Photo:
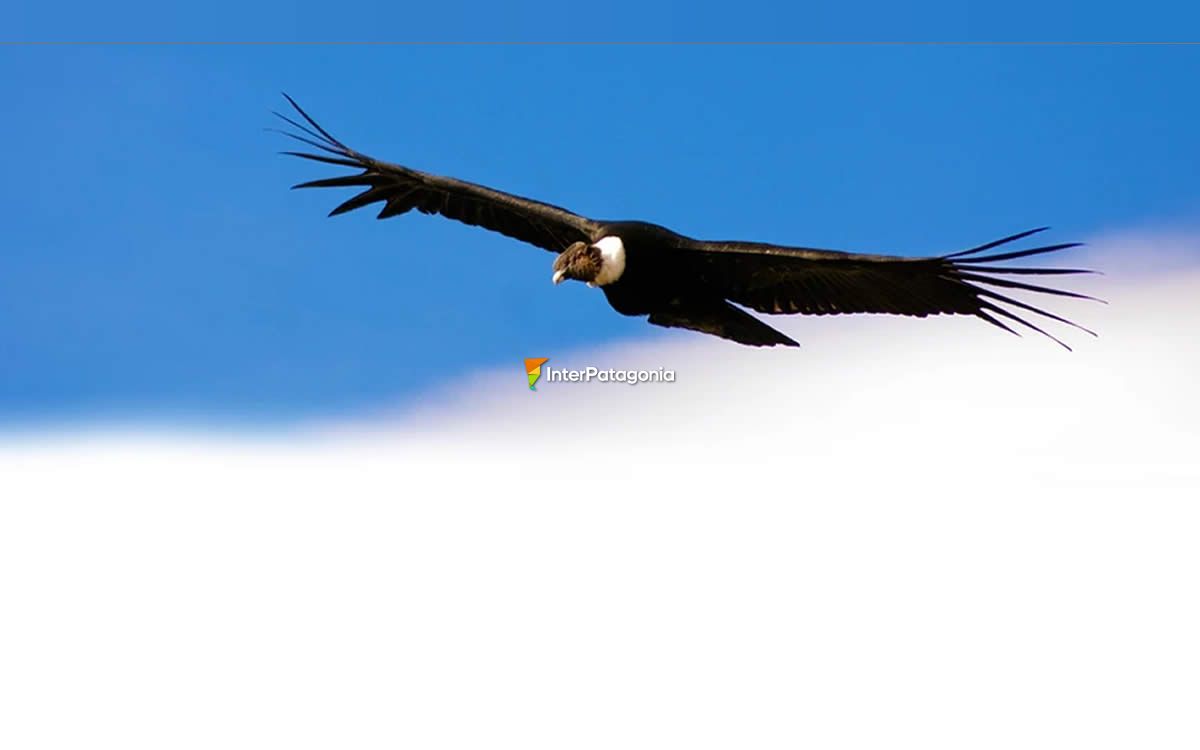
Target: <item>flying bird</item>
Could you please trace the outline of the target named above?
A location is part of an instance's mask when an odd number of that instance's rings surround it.
[[[363,190],[330,211],[330,217],[376,203],[383,204],[376,218],[383,219],[417,210],[491,230],[554,253],[552,282],[575,280],[601,290],[614,310],[626,316],[645,316],[652,325],[693,330],[753,346],[798,346],[797,342],[748,313],[817,315],[875,313],[923,317],[940,314],[970,315],[1017,335],[1014,325],[1031,329],[1070,349],[1068,345],[1028,319],[1031,313],[1095,334],[1070,320],[1008,295],[1015,291],[1088,299],[1093,297],[1009,278],[1091,273],[1083,269],[1012,267],[999,263],[1065,250],[1081,243],[1060,243],[1019,250],[988,252],[1046,230],[1043,226],[947,255],[916,257],[854,253],[744,241],[700,241],[645,221],[608,221],[589,218],[560,207],[458,179],[431,174],[375,159],[352,149],[328,133],[289,96],[283,95],[304,121],[276,112],[296,132],[278,131],[313,148],[318,152],[284,151],[287,155],[360,170],[352,174],[300,183],[293,188],[353,187]]]

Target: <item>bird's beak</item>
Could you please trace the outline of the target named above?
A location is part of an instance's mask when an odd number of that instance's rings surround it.
[[[564,279],[565,275],[565,271],[559,270],[554,272],[552,279],[553,283],[556,285],[560,284]]]

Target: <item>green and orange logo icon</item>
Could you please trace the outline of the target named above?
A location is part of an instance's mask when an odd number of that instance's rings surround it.
[[[526,358],[524,361],[527,373],[529,389],[532,391],[536,391],[535,385],[541,376],[541,368],[548,360],[548,358]]]

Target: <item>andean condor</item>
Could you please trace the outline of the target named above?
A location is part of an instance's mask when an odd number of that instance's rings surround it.
[[[744,308],[767,314],[813,314],[882,313],[923,317],[936,314],[973,315],[1014,334],[1012,323],[1037,331],[1069,349],[1067,345],[1010,308],[1032,313],[1096,334],[1060,316],[1007,295],[1012,290],[1088,299],[1093,297],[1007,278],[1013,276],[1089,273],[1081,269],[1010,267],[996,263],[1068,249],[1080,243],[1061,243],[1020,250],[987,253],[993,249],[1043,231],[1045,227],[1026,231],[949,255],[918,257],[864,254],[740,241],[700,241],[648,222],[594,220],[550,204],[449,177],[438,176],[378,160],[351,149],[329,134],[285,94],[307,125],[275,112],[299,133],[284,133],[322,152],[283,152],[290,155],[360,170],[354,174],[306,182],[293,187],[353,187],[365,189],[329,212],[333,216],[375,203],[383,203],[377,219],[400,215],[415,209],[495,231],[555,253],[552,278],[555,284],[570,278],[600,288],[615,311],[628,316],[647,316],[650,324],[694,330],[753,346],[798,345],[795,341],[746,312]]]

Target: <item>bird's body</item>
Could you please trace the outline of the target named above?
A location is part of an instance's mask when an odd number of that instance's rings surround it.
[[[555,283],[571,278],[601,289],[614,310],[626,316],[647,316],[651,324],[695,330],[753,346],[798,345],[742,308],[768,314],[888,313],[922,317],[937,314],[972,315],[1013,333],[1006,319],[1062,342],[1008,308],[1013,307],[1087,330],[1054,314],[1008,296],[997,288],[1072,297],[1085,295],[1017,281],[1006,277],[1086,273],[1077,269],[1013,268],[995,263],[1066,249],[1078,243],[1068,243],[990,254],[986,251],[1042,231],[1038,228],[950,255],[923,257],[861,254],[751,242],[697,240],[645,221],[597,221],[553,205],[451,178],[434,175],[367,157],[333,138],[288,98],[311,128],[280,114],[304,135],[287,133],[325,153],[285,152],[305,159],[361,169],[361,173],[303,183],[295,187],[356,187],[365,189],[333,210],[331,216],[375,203],[383,203],[378,219],[399,215],[415,209],[495,231],[556,253],[552,271]]]
[[[705,276],[689,272],[689,244],[696,241],[655,224],[638,221],[602,222],[601,236],[594,240],[604,261],[605,247],[620,246],[622,273],[609,280],[604,277],[610,265],[603,263],[595,281],[614,310],[626,316],[648,316],[649,322],[666,327],[680,327],[720,336],[743,344],[760,346],[797,345],[795,341],[724,300],[719,286],[708,283]]]

